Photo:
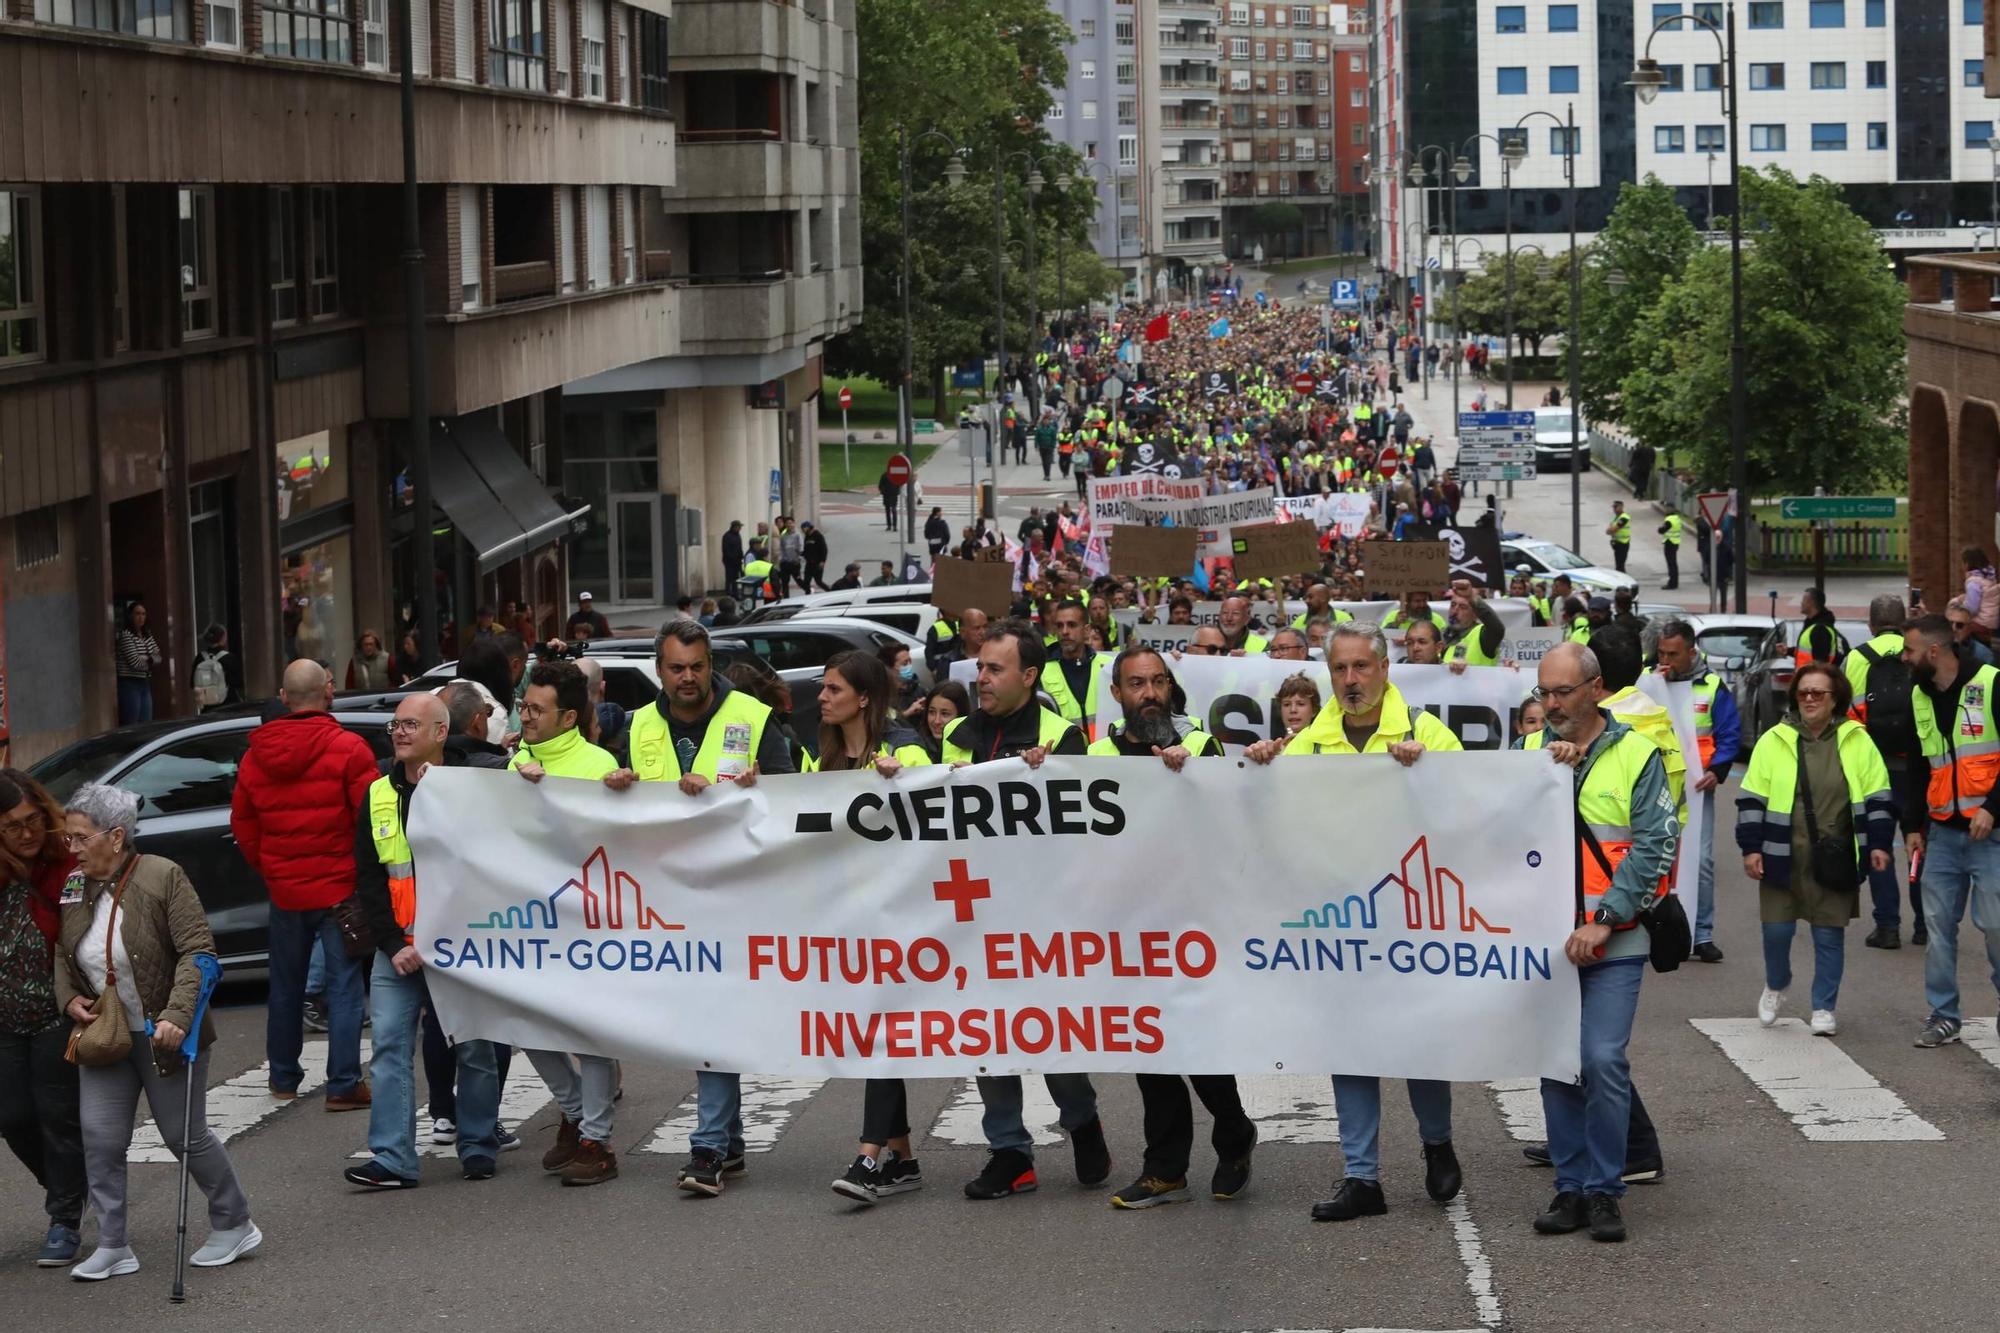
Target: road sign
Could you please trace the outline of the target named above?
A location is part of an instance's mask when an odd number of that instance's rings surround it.
[[[1467,411],[1458,413],[1458,427],[1461,432],[1470,430],[1534,428],[1536,414],[1532,411],[1512,411],[1500,410],[1479,412]]]
[[[1698,493],[1697,499],[1701,514],[1707,521],[1712,529],[1719,531],[1730,506],[1731,492]]]
[[[1421,310],[1424,305],[1424,296],[1420,293],[1412,296],[1412,308],[1416,310]]]
[[[1786,520],[1893,519],[1897,513],[1897,500],[1891,496],[1802,496],[1781,498],[1780,503],[1780,517]]]
[[[1384,448],[1378,457],[1378,467],[1383,476],[1393,476],[1397,470],[1400,460],[1399,452],[1394,447]]]
[[[1222,302],[1223,293],[1220,291],[1212,291],[1209,296],[1209,304],[1212,306],[1219,306]]]
[[[1533,480],[1537,479],[1537,468],[1532,464],[1467,464],[1461,461],[1454,467],[1460,481],[1512,481]]]
[[[780,469],[771,469],[769,475],[769,503],[775,505],[781,503],[782,483],[782,475]]]
[[[1316,380],[1310,372],[1300,371],[1292,378],[1291,385],[1295,393],[1305,395],[1312,393],[1316,386]]]
[[[1359,284],[1356,279],[1333,279],[1330,288],[1330,304],[1336,306],[1346,306],[1350,307],[1358,305],[1360,300]]]
[[[1533,464],[1536,460],[1534,445],[1483,445],[1462,443],[1457,454],[1458,466],[1497,464]]]
[[[899,486],[907,485],[911,478],[911,463],[907,456],[899,453],[892,456],[886,467],[887,477],[892,484]],[[778,475],[774,471],[773,478]]]
[[[851,391],[848,387],[844,386],[838,392],[837,399],[839,407],[844,411],[848,410],[851,406],[853,397]]]

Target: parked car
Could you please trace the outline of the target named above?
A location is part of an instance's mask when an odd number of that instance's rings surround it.
[[[850,609],[878,604],[927,604],[932,594],[931,583],[914,583],[860,588],[801,595],[757,606],[745,614],[741,624],[759,624],[802,617],[818,619],[846,615]]]
[[[1527,538],[1519,540],[1504,540],[1500,543],[1503,563],[1509,571],[1526,566],[1532,579],[1552,578],[1556,574],[1567,574],[1577,589],[1608,596],[1621,587],[1631,588],[1636,594],[1639,585],[1636,579],[1612,569],[1595,566],[1578,554],[1552,542]]]
[[[183,867],[203,903],[224,968],[234,972],[261,970],[268,964],[269,898],[262,879],[245,862],[230,830],[230,811],[236,776],[261,713],[255,706],[123,728],[74,743],[28,770],[60,802],[91,781],[116,785],[141,798],[137,839],[140,849],[175,861]],[[380,760],[392,753],[386,728],[389,710],[337,707],[333,716],[345,727],[367,741]]]
[[[1572,463],[1572,410],[1569,406],[1536,408],[1534,430],[1536,465],[1538,470],[1570,470]],[[1587,421],[1579,421],[1575,427],[1574,459],[1577,465],[1586,468],[1590,467],[1591,451]]]
[[[1788,694],[1796,668],[1793,646],[1805,621],[1798,616],[1777,621],[1757,643],[1743,669],[1737,689],[1738,708],[1743,720],[1745,754],[1761,732],[1783,718],[1788,702]],[[1835,621],[1839,656],[1871,638],[1864,622],[1850,620]]]
[[[1682,616],[1695,631],[1697,647],[1728,688],[1736,688],[1758,647],[1777,622],[1769,615],[1720,614],[1693,614]]]

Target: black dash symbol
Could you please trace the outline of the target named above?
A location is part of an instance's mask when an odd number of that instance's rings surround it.
[[[830,812],[802,812],[796,817],[795,833],[826,833],[832,830],[832,816]]]

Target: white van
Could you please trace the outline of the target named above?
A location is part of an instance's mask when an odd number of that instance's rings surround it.
[[[1535,441],[1537,471],[1569,470],[1572,426],[1572,409],[1568,406],[1535,408]],[[1579,465],[1587,468],[1590,464],[1589,428],[1586,420],[1579,420],[1576,426],[1576,459]]]

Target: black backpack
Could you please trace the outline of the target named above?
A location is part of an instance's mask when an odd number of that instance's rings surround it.
[[[1914,752],[1915,733],[1911,671],[1900,655],[1883,656],[1870,645],[1864,644],[1855,649],[1869,664],[1865,680],[1865,701],[1866,729],[1885,758],[1892,760]]]

